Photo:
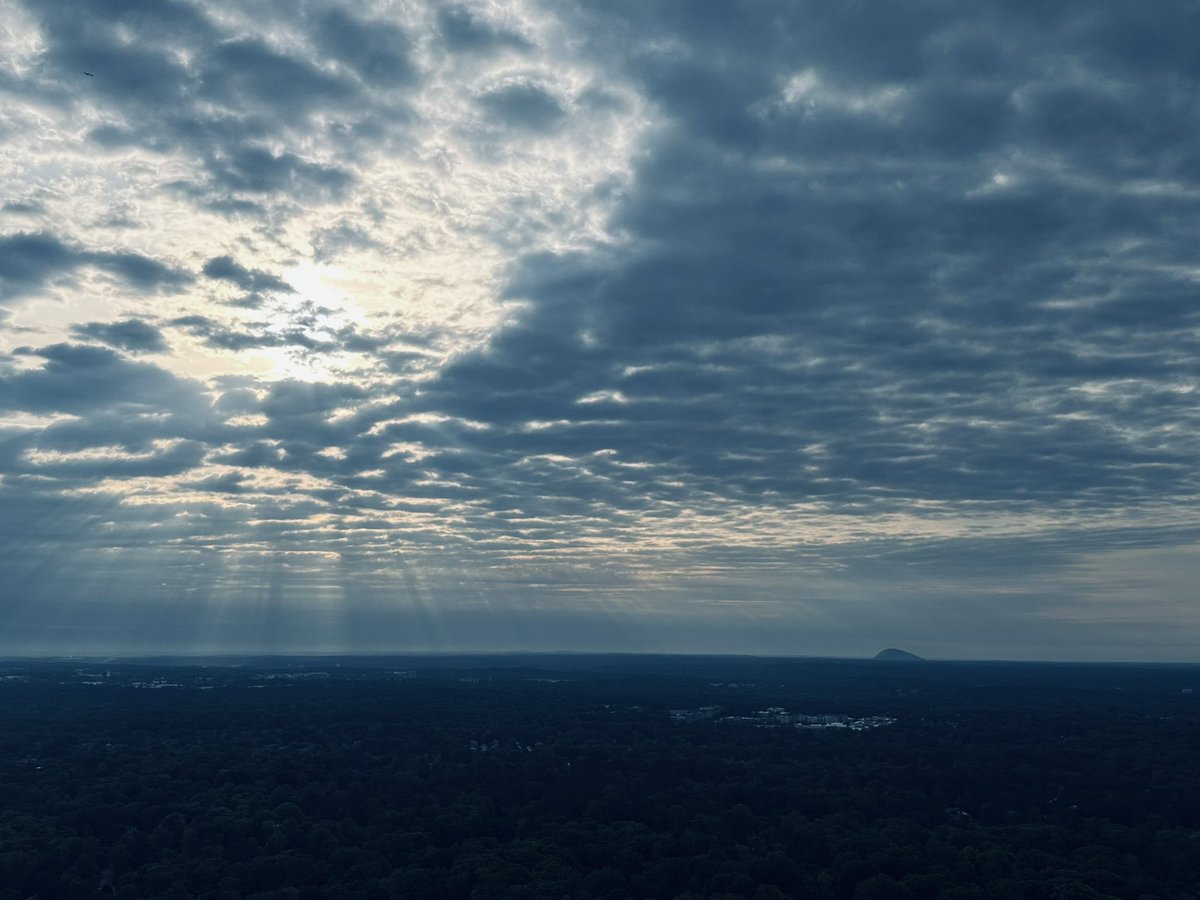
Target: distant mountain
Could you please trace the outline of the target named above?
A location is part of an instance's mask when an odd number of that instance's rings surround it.
[[[888,648],[879,652],[873,659],[885,661],[925,661],[922,657],[907,651],[895,648]]]

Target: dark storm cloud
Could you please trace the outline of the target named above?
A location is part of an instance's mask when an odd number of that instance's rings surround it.
[[[15,298],[37,292],[47,283],[69,275],[82,266],[92,266],[115,275],[129,286],[142,291],[166,290],[177,291],[192,281],[192,276],[188,273],[137,253],[130,252],[96,251],[65,243],[50,233],[21,233],[0,237],[0,298]]]
[[[154,326],[139,319],[128,319],[123,321],[106,323],[96,322],[73,325],[70,331],[77,336],[93,338],[116,348],[137,352],[166,352],[169,348],[160,330]]]

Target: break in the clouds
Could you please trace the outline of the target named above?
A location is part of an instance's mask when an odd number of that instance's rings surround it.
[[[1200,164],[1193,4],[990,4],[569,2],[310,4],[23,0],[0,12],[0,502],[3,652],[206,650],[583,649],[858,654],[897,644],[929,656],[1185,659],[1194,655],[1200,361],[1200,267],[1195,260]]]

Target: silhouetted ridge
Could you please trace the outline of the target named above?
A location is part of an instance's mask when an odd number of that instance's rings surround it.
[[[879,652],[873,659],[887,661],[924,661],[922,657],[907,651],[895,648],[888,648]]]

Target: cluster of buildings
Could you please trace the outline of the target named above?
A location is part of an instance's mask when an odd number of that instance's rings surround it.
[[[473,753],[494,753],[506,750],[513,750],[521,752],[532,752],[536,746],[542,746],[541,742],[527,745],[515,740],[503,743],[496,738],[490,741],[470,740],[469,745],[469,751]]]
[[[885,716],[852,717],[844,714],[813,714],[791,713],[781,707],[772,707],[743,716],[721,716],[722,706],[706,706],[693,709],[675,709],[668,711],[673,722],[686,723],[704,720],[714,720],[724,723],[749,725],[754,727],[773,728],[788,726],[810,729],[838,728],[861,731],[893,724],[897,719]]]
[[[674,709],[668,711],[672,722],[683,723],[714,719],[725,709],[721,706],[705,706],[693,709]]]

